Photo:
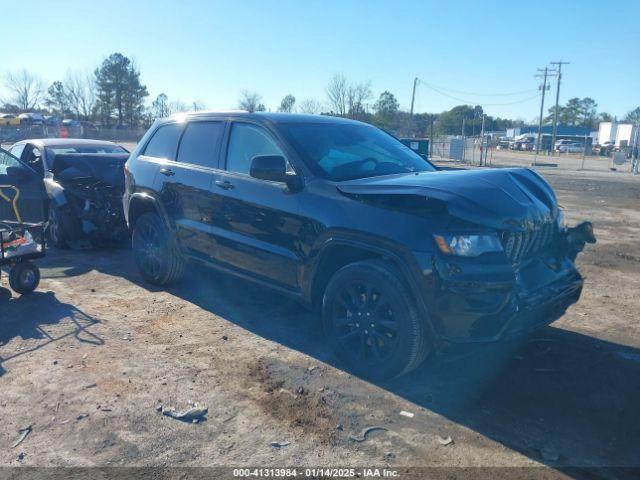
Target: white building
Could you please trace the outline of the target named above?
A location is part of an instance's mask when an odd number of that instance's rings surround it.
[[[634,145],[634,141],[638,141],[637,139],[639,136],[637,132],[639,126],[628,123],[606,122],[601,122],[599,125],[598,138],[598,143],[602,144],[607,141],[615,142],[614,143],[616,147],[622,147]]]

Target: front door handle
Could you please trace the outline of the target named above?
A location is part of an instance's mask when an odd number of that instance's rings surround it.
[[[228,190],[234,188],[233,184],[230,182],[226,180],[216,180],[215,183],[215,185],[226,190]]]
[[[175,172],[172,170],[168,168],[161,168],[159,172],[166,176],[171,176],[175,175]]]

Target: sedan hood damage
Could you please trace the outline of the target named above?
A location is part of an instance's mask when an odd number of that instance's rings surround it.
[[[522,168],[502,169],[454,170],[374,177],[341,182],[337,187],[342,193],[350,196],[389,195],[410,195],[424,197],[444,203],[449,214],[466,221],[500,230],[525,231],[538,224],[554,220],[558,213],[556,197],[548,183],[534,171]]]
[[[56,177],[62,181],[71,181],[82,178],[91,178],[108,185],[118,188],[124,188],[124,181],[123,168],[128,158],[128,154],[82,154],[74,153],[72,154],[56,154],[52,167],[52,171]]]
[[[51,174],[44,180],[49,194],[54,200],[55,235],[59,238],[55,243],[76,248],[86,248],[112,242],[120,242],[126,238],[127,231],[124,219],[121,200],[124,190],[124,175],[123,168],[129,154],[80,154],[57,154],[52,165]]]

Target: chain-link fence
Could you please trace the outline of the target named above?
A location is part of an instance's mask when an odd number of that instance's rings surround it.
[[[492,148],[487,142],[483,145],[479,138],[436,137],[433,141],[431,153],[434,161],[450,161],[463,164],[480,166],[481,165],[488,165],[489,156],[488,154]]]
[[[631,147],[622,148],[617,150],[604,150],[593,148],[585,148],[580,152],[540,152],[521,150],[514,150],[487,139],[483,143],[479,137],[474,138],[448,137],[435,137],[430,148],[432,160],[440,163],[456,165],[507,167],[544,167],[571,170],[581,170],[633,172],[634,164],[638,165],[638,150]]]

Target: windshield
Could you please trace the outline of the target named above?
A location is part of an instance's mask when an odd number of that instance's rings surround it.
[[[48,147],[47,149],[52,155],[74,153],[90,154],[97,153],[117,154],[122,153],[129,153],[124,148],[117,145],[103,144],[105,145],[95,145],[87,144],[89,145],[68,146]]]
[[[366,125],[335,123],[288,123],[280,126],[284,134],[298,153],[316,175],[336,181],[392,174],[431,171],[437,170],[431,164],[393,137],[374,127]]]

